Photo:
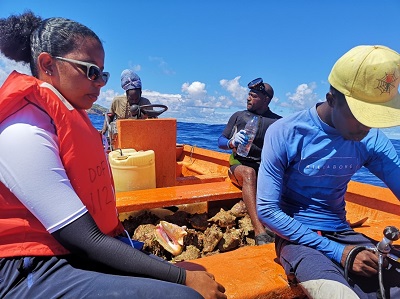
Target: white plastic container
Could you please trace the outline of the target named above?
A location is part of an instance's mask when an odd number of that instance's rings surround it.
[[[115,184],[116,192],[128,191],[144,189],[156,188],[155,161],[155,155],[153,150],[141,151],[137,151],[134,149],[117,149],[109,153],[109,160]]]

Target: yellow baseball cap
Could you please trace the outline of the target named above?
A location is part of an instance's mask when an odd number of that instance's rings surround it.
[[[373,128],[383,128],[396,126],[400,125],[400,97],[398,89],[400,80],[400,54],[393,50],[385,46],[377,45],[362,45],[353,48],[343,55],[334,65],[328,78],[329,83],[336,89],[344,94],[351,112],[358,121],[366,126]]]

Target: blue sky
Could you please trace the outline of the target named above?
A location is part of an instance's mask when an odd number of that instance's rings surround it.
[[[332,1],[315,0],[259,1],[214,0],[192,1],[151,1],[88,1],[0,0],[0,18],[29,9],[43,17],[61,16],[81,22],[94,30],[103,41],[106,54],[105,67],[111,74],[110,81],[103,89],[97,103],[108,108],[114,95],[124,93],[120,86],[120,73],[127,68],[135,70],[142,79],[144,95],[153,102],[167,105],[169,109],[162,117],[174,117],[181,121],[208,123],[225,123],[234,111],[245,109],[248,82],[260,76],[275,89],[275,96],[270,106],[274,112],[284,115],[309,107],[318,101],[323,101],[328,88],[327,77],[335,61],[352,47],[362,44],[382,44],[400,52],[399,16],[400,0],[360,1],[340,0]],[[20,66],[0,56],[0,84],[12,69],[26,71],[26,67]]]

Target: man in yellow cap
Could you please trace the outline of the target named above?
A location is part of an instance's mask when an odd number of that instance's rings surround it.
[[[400,160],[390,140],[378,128],[390,127],[400,125],[400,96],[398,90],[400,79],[400,54],[385,46],[357,46],[346,53],[334,64],[328,79],[331,85],[325,101],[309,109],[278,120],[270,126],[265,137],[257,186],[257,209],[260,220],[276,233],[276,253],[288,277],[295,277],[310,298],[375,298],[386,294],[377,294],[382,290],[378,278],[378,255],[366,248],[376,248],[370,239],[354,231],[346,220],[345,201],[344,197],[348,183],[356,171],[364,166],[383,181],[400,200]],[[391,269],[384,269],[384,292],[392,298],[400,298],[400,271],[394,271],[395,265],[391,265]]]

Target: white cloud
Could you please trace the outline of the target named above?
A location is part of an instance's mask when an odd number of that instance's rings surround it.
[[[141,65],[135,65],[131,67],[130,68],[135,72],[139,72],[141,69]]]
[[[190,83],[187,82],[183,84],[181,89],[183,94],[182,99],[186,106],[213,109],[223,108],[224,109],[228,109],[232,107],[243,107],[243,104],[246,98],[246,89],[240,86],[238,82],[239,77],[232,80],[228,80],[224,79],[220,81],[220,85],[232,95],[233,100],[225,95],[221,95],[217,94],[216,96],[209,95],[206,89],[206,84],[201,82],[197,81]]]
[[[138,65],[133,64],[131,61],[127,64],[130,66],[124,69],[128,69],[132,70],[137,73],[142,69],[142,67],[139,63]],[[120,75],[119,73],[118,76]],[[106,69],[105,71],[107,71]],[[122,74],[122,71],[121,72]]]
[[[190,102],[191,100],[195,101],[199,102],[197,101],[205,100],[207,95],[207,92],[205,88],[205,84],[198,81],[196,81],[192,83],[184,83],[181,88],[182,92],[187,94],[187,102]]]
[[[215,108],[229,108],[234,105],[232,104],[234,103],[229,97],[222,95],[215,99]]]
[[[168,107],[168,113],[164,114],[165,115],[174,114],[172,113],[177,113],[178,116],[181,111],[182,111],[182,103],[183,105],[182,96],[179,94],[165,94],[158,92],[154,91],[144,90],[142,94],[142,96],[149,99],[152,104],[159,104],[164,105]]]
[[[229,107],[233,105],[239,107],[243,107],[243,103],[244,101],[247,97],[248,92],[247,88],[242,86],[239,84],[239,80],[242,76],[238,76],[231,80],[224,79],[220,80],[220,85],[237,101],[235,102],[230,101]]]
[[[142,96],[148,98],[152,104],[159,104],[166,105],[169,109],[159,117],[167,118],[165,117],[175,118],[179,121],[185,122],[208,123],[225,123],[232,113],[227,111],[226,109],[217,109],[220,108],[228,108],[233,102],[227,97],[222,95],[217,97],[208,95],[205,84],[197,81],[192,83],[184,83],[182,86],[182,94],[165,94],[155,91],[147,90],[143,90]],[[118,94],[111,90],[106,90],[108,91],[102,92],[97,103],[108,108],[111,104],[112,98]]]
[[[106,108],[109,108],[111,105],[112,101],[115,96],[122,95],[120,94],[119,94],[115,91],[111,89],[107,89],[109,90],[101,90],[100,94],[96,102],[98,104]]]
[[[308,84],[304,83],[299,85],[296,89],[295,93],[288,92],[286,95],[289,101],[281,102],[280,106],[289,108],[294,111],[298,111],[301,110],[306,109],[314,105],[319,101],[320,101],[318,95],[314,91],[317,86],[315,82],[312,82]]]
[[[15,70],[21,73],[27,74],[31,74],[31,72],[28,64],[25,64],[20,62],[16,62],[7,58],[2,54],[0,52],[0,86],[1,86],[12,71]]]
[[[152,62],[156,62],[158,66],[161,70],[164,73],[168,75],[172,75],[176,72],[169,68],[168,64],[162,57],[158,57],[150,56],[149,59]]]

